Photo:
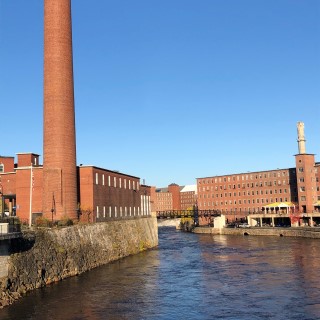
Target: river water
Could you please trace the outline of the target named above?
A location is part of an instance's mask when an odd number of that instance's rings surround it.
[[[284,319],[288,320],[320,319],[320,240],[278,237],[202,235],[178,232],[173,228],[159,228],[159,248],[135,255],[90,271],[80,276],[67,279],[59,283],[31,292],[11,306],[0,310],[0,319],[56,319],[61,320],[72,319],[76,320],[87,319],[93,320],[108,319],[152,320],[191,319]]]

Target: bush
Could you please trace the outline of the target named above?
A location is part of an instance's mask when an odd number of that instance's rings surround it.
[[[67,217],[66,217],[61,220],[57,221],[57,225],[62,227],[65,226],[70,226],[74,224],[73,220]]]
[[[52,227],[52,222],[46,218],[42,217],[37,217],[39,218],[36,218],[35,222],[35,226],[38,227]]]

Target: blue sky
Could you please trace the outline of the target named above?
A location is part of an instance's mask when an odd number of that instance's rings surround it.
[[[320,0],[93,0],[89,1],[73,0],[73,34],[77,145],[77,163],[90,164],[138,176],[150,185],[165,186],[173,182],[183,185],[196,183],[194,178],[235,173],[293,167],[297,145],[296,122],[304,121],[308,152],[318,154],[320,147]],[[19,152],[34,152],[42,155],[43,51],[43,0],[0,0],[0,55],[1,155],[11,156]]]

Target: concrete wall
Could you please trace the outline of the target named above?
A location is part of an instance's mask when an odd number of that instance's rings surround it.
[[[198,227],[194,229],[194,233],[204,233],[224,235],[241,235],[264,236],[279,236],[296,237],[315,238],[320,239],[320,230],[318,231],[312,230],[312,228],[301,228],[303,227],[295,228],[223,228],[219,229],[219,228]]]
[[[11,255],[8,261],[8,276],[0,279],[0,308],[12,302],[26,292],[71,276],[77,275],[96,267],[107,263],[130,255],[135,254],[158,245],[158,237],[157,222],[155,217],[148,217],[144,218],[137,218],[129,220],[115,221],[86,225],[78,225],[61,229],[37,230],[35,236],[35,241],[34,246],[30,250],[20,253]]]

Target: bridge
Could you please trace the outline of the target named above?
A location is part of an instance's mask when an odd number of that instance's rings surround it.
[[[220,212],[216,210],[204,210],[192,209],[190,210],[177,210],[157,211],[156,213],[157,219],[168,219],[187,218],[191,218],[195,220],[196,221],[200,218],[204,217],[209,218],[221,216]]]

